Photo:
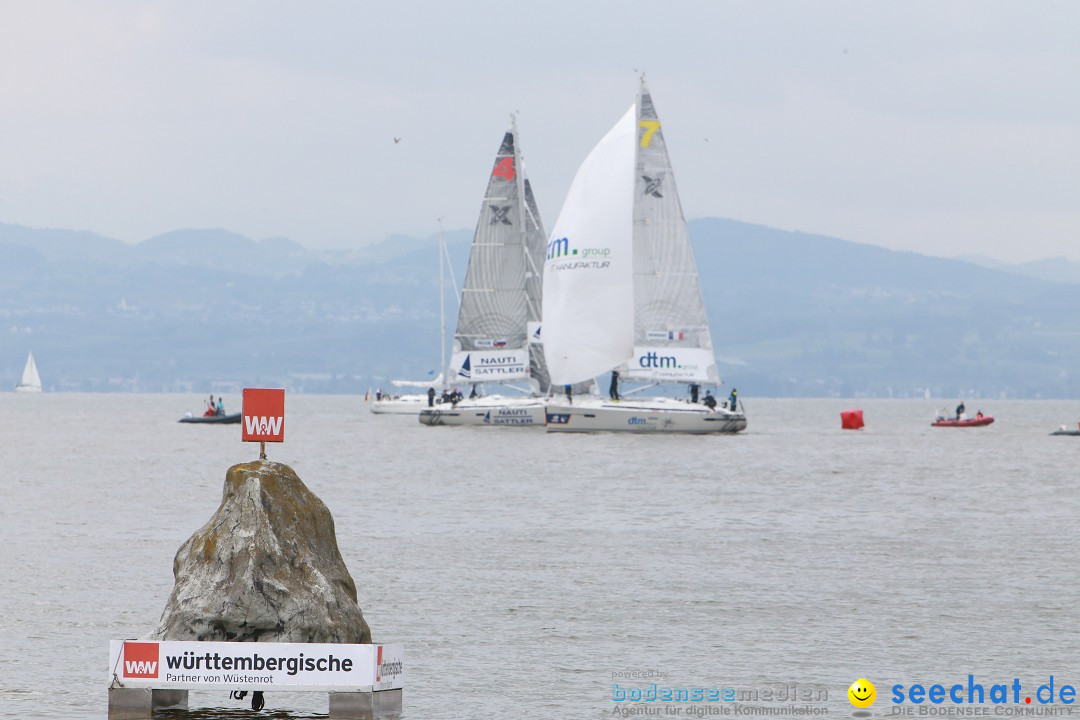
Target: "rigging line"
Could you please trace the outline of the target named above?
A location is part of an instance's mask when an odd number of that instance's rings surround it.
[[[536,269],[529,246],[528,223],[528,218],[532,218],[534,227],[540,228],[529,206],[525,182],[526,172],[517,133],[516,116],[511,114],[511,125],[514,143],[515,165],[517,169],[516,186],[518,199],[520,223],[519,228],[520,241],[526,272],[531,271],[535,277]],[[542,313],[535,300],[527,290],[528,286],[526,283],[525,294],[527,319],[531,317],[540,318]]]
[[[447,245],[443,242],[442,250],[445,263],[450,275],[452,288],[459,305],[461,301],[461,292],[458,288],[454,271],[450,259]]]

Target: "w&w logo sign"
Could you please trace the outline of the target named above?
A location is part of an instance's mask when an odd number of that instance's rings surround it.
[[[157,678],[159,663],[159,647],[157,643],[124,642],[123,655],[123,678]]]
[[[249,416],[244,415],[245,435],[264,435],[277,436],[282,434],[283,417]]]
[[[284,389],[260,389],[244,388],[243,393],[243,417],[242,440],[246,442],[284,442]]]

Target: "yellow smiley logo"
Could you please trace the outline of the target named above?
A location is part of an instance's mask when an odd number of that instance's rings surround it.
[[[849,700],[854,707],[861,708],[866,708],[873,704],[876,697],[876,689],[874,685],[864,678],[860,678],[849,687],[847,692]]]

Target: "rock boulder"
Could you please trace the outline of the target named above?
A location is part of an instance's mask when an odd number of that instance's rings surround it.
[[[227,472],[221,505],[211,519],[178,549],[173,566],[175,585],[152,639],[167,640],[358,643],[371,643],[371,633],[358,604],[355,584],[339,553],[332,516],[323,502],[311,492],[289,466],[264,460],[232,466]]]

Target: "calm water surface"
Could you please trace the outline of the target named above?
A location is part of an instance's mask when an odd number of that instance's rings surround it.
[[[739,437],[558,436],[522,429],[427,428],[408,417],[372,416],[357,397],[288,396],[285,445],[270,447],[270,458],[290,464],[333,512],[340,546],[376,640],[405,642],[409,661],[403,718],[611,717],[613,672],[656,671],[667,685],[759,687],[792,683],[829,692],[829,716],[849,716],[844,690],[860,676],[878,683],[878,714],[885,714],[890,684],[963,682],[970,672],[987,682],[1080,683],[1077,472],[1080,438],[1048,437],[1049,430],[1080,417],[1077,403],[997,401],[980,405],[998,421],[983,429],[931,429],[936,401],[747,400],[751,428]],[[239,426],[180,426],[175,419],[202,406],[196,396],[0,395],[0,718],[105,718],[108,640],[142,635],[154,627],[172,588],[171,561],[178,547],[216,511],[228,466],[256,458],[257,446],[241,444]],[[265,716],[302,717],[326,713],[326,694],[268,694]],[[191,705],[230,709],[170,717],[248,717],[247,705],[213,693],[191,693]],[[864,408],[868,426],[863,432],[840,432],[838,412],[852,405]]]

